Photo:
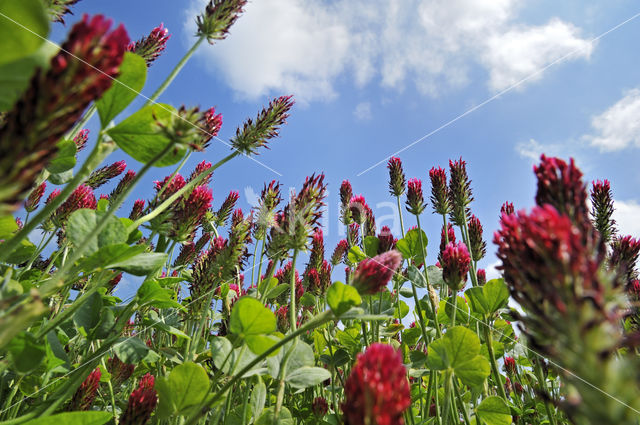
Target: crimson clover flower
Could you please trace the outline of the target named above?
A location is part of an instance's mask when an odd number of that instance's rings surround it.
[[[137,388],[130,395],[127,406],[120,417],[118,423],[124,425],[145,425],[149,420],[157,404],[158,399],[156,390],[154,388],[154,377],[148,373],[141,379]]]
[[[483,269],[478,269],[476,274],[477,276],[477,282],[479,286],[483,286],[485,285],[487,280],[486,275],[486,271]]]
[[[121,194],[127,190],[133,181],[136,176],[136,172],[130,169],[121,179],[116,186],[109,195],[108,198],[110,202],[114,202]]]
[[[312,411],[317,418],[321,418],[325,416],[327,414],[328,410],[328,404],[325,398],[321,397],[317,397],[313,400],[312,405]]]
[[[451,211],[451,207],[449,201],[449,193],[447,185],[447,180],[446,171],[440,167],[436,168],[434,167],[429,171],[429,175],[431,183],[431,196],[430,198],[433,206],[434,212],[443,215],[449,214]]]
[[[190,175],[187,181],[192,181],[205,172],[211,168],[212,164],[204,160],[197,164],[195,168]],[[206,185],[210,183],[211,178],[212,174],[208,173],[203,179],[199,181],[199,185]]]
[[[215,226],[220,227],[225,226],[229,218],[239,199],[239,193],[236,191],[230,191],[230,192],[223,202],[220,207],[215,214]]]
[[[474,199],[471,192],[470,183],[467,173],[466,166],[466,162],[461,159],[454,161],[449,161],[450,174],[449,193],[449,200],[451,209],[450,214],[450,218],[453,223],[458,226],[463,226],[469,214],[468,206]]]
[[[280,189],[280,183],[273,179],[269,184],[265,184],[261,192],[259,203],[256,214],[255,220],[254,235],[257,240],[264,240],[268,229],[275,224],[275,209],[282,199]]]
[[[88,129],[81,129],[76,135],[73,140],[76,145],[76,149],[78,153],[79,152],[85,148],[87,143],[90,130]]]
[[[196,23],[198,28],[197,37],[206,37],[210,44],[214,44],[216,40],[222,40],[226,38],[230,28],[238,18],[242,12],[248,0],[210,0],[206,7],[204,12],[197,17]]]
[[[398,197],[402,195],[405,191],[405,184],[406,180],[405,175],[403,171],[402,164],[400,158],[393,157],[388,160],[387,167],[389,171],[389,190],[391,195]]]
[[[32,190],[28,196],[25,205],[25,210],[28,212],[32,212],[37,209],[40,201],[43,196],[46,189],[46,182],[42,182],[42,183]]]
[[[591,212],[593,219],[593,224],[599,232],[600,236],[604,243],[608,243],[616,232],[615,221],[612,217],[614,210],[610,182],[607,180],[601,181],[599,180],[592,183],[591,199],[592,207]]]
[[[107,358],[106,366],[107,370],[111,375],[111,381],[115,391],[118,391],[121,385],[131,377],[135,369],[135,365],[122,362],[116,354],[108,359]]]
[[[346,425],[358,425],[362,424],[379,425],[404,425],[403,412],[411,405],[410,389],[402,359],[401,353],[388,344],[375,343],[367,348],[365,352],[359,354],[344,387],[345,401],[341,407],[343,412]]]
[[[118,72],[128,40],[126,30],[121,26],[110,32],[111,22],[99,14],[91,18],[86,14],[82,21],[74,25],[58,54],[51,59],[51,65],[46,72],[41,69],[36,70],[27,89],[7,114],[0,128],[0,185],[3,189],[0,199],[0,215],[15,211],[34,184],[37,177],[57,152],[57,142],[74,126],[90,103],[101,96],[111,85]]]
[[[171,36],[168,31],[161,22],[161,24],[153,29],[148,36],[146,36],[135,42],[132,42],[128,45],[127,50],[140,56],[145,60],[147,67],[150,67],[152,64],[160,55],[165,49],[167,42]]]
[[[129,219],[134,220],[136,220],[143,216],[142,215],[144,208],[145,204],[145,200],[137,199],[134,203],[132,207],[132,209],[129,215]]]
[[[626,236],[624,237],[615,237],[611,244],[611,255],[609,261],[610,266],[616,270],[623,284],[627,286],[639,276],[636,268],[636,264],[640,254],[640,240],[632,238],[631,236]]]
[[[294,104],[293,96],[281,96],[270,101],[268,106],[262,109],[254,121],[250,118],[246,120],[242,127],[238,128],[235,135],[231,140],[231,145],[233,149],[245,155],[249,155],[256,154],[258,149],[262,147],[266,147],[269,140],[278,136],[280,127],[285,124],[288,117],[288,113]]]
[[[357,289],[360,294],[369,295],[382,291],[402,262],[402,256],[398,251],[391,250],[371,258],[363,259],[358,265],[353,277],[353,286]]]
[[[341,239],[338,243],[335,248],[331,257],[331,264],[335,266],[344,261],[346,257],[349,247],[348,243],[346,239]]]
[[[407,210],[414,215],[418,215],[422,213],[426,206],[424,200],[422,188],[422,181],[416,178],[413,178],[408,181],[407,199],[406,202],[407,206]]]
[[[78,388],[74,394],[67,408],[68,411],[86,411],[90,409],[96,397],[99,384],[101,377],[101,373],[100,368],[97,368],[91,372]]]
[[[87,180],[84,184],[94,189],[95,189],[103,185],[112,179],[120,175],[126,168],[126,161],[118,161],[114,163],[106,166],[105,166],[93,171]]]
[[[442,253],[441,259],[441,263],[443,274],[443,278],[452,291],[457,291],[461,289],[466,281],[471,259],[466,245],[462,242],[450,242]]]
[[[517,368],[515,359],[511,357],[507,356],[504,359],[504,367],[508,374],[512,375],[516,373]]]
[[[58,227],[64,227],[71,214],[76,211],[83,208],[92,209],[96,209],[97,203],[94,193],[91,187],[83,185],[79,185],[71,194],[64,203],[57,208],[51,218],[54,224]]]
[[[502,206],[501,207],[501,215],[503,214],[507,214],[507,215],[516,213],[515,212],[515,211],[513,203],[509,202],[504,202]]]
[[[486,254],[486,243],[483,239],[483,228],[481,223],[478,218],[474,215],[472,215],[469,220],[468,225],[470,248],[473,261],[478,261],[482,259]]]
[[[389,227],[387,226],[383,226],[380,232],[377,237],[379,242],[378,247],[378,254],[389,251],[395,248],[397,240],[393,235]]]
[[[75,4],[80,0],[49,0],[46,5],[48,9],[49,18],[53,22],[65,23],[63,17],[66,14],[73,14],[69,7]]]
[[[444,251],[448,243],[455,243],[456,241],[455,231],[451,223],[447,223],[446,234],[445,232],[445,228],[443,224],[441,231],[441,236],[439,250],[438,260],[441,261],[442,254]]]

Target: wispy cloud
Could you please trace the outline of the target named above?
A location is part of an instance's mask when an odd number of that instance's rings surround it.
[[[640,147],[640,89],[635,88],[626,92],[622,98],[602,113],[593,117],[591,123],[595,133],[584,137],[590,144],[599,148],[603,151],[611,151],[620,150],[629,147]]]

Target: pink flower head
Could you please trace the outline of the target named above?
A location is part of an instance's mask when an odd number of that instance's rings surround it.
[[[340,189],[340,195],[341,205],[344,207],[348,207],[349,204],[353,196],[353,192],[352,187],[349,181],[348,180],[344,180],[341,184]]]
[[[96,396],[101,377],[101,373],[100,368],[95,368],[87,377],[76,391],[68,407],[68,411],[86,411],[90,409]]]
[[[441,231],[441,238],[438,258],[440,258],[446,247],[448,243],[454,242],[455,244],[456,240],[455,231],[451,223],[447,223],[447,230],[445,234],[445,228],[443,224]]]
[[[457,243],[450,242],[446,247],[442,254],[441,262],[443,271],[443,277],[448,286],[453,290],[457,291],[461,289],[466,281],[471,259],[466,245],[462,242]]]
[[[477,272],[477,281],[479,286],[484,286],[486,283],[486,271],[483,269],[478,269]]]
[[[168,29],[164,28],[162,22],[159,26],[154,28],[148,36],[142,38],[134,43],[133,41],[128,45],[127,50],[140,56],[145,60],[148,68],[154,62],[165,49],[167,41],[168,41],[171,35],[169,34]]]
[[[188,179],[189,182],[195,179],[200,175],[210,169],[212,165],[209,161],[204,160],[199,163],[191,174]],[[210,173],[205,177],[199,181],[198,185],[208,185],[211,179],[212,174]]]
[[[388,160],[387,167],[389,171],[389,186],[390,194],[397,197],[401,196],[405,191],[405,183],[406,179],[403,171],[401,159],[393,157]]]
[[[31,191],[25,203],[25,210],[28,212],[32,212],[37,209],[40,201],[43,196],[46,189],[46,182],[43,182]]]
[[[345,259],[345,256],[349,249],[348,241],[345,239],[340,240],[335,248],[333,253],[331,257],[331,263],[335,266],[337,265]]]
[[[106,183],[110,180],[120,175],[126,168],[126,161],[118,161],[114,163],[107,166],[105,166],[93,171],[85,183],[88,186],[94,189],[98,188]]]
[[[136,176],[136,172],[130,169],[121,179],[113,190],[109,195],[109,198],[112,202],[118,198],[121,194],[127,190],[132,183]]]
[[[451,210],[449,202],[449,193],[447,185],[447,180],[446,171],[440,167],[436,168],[434,167],[429,171],[429,175],[431,183],[431,196],[430,198],[433,206],[434,212],[443,215],[448,214]]]
[[[614,211],[612,194],[609,180],[602,181],[598,180],[593,182],[591,194],[591,201],[592,205],[591,214],[593,217],[594,225],[599,232],[602,239],[605,243],[609,242],[616,231],[615,226],[615,222],[612,217]]]
[[[413,178],[408,181],[407,199],[406,202],[407,206],[407,210],[411,213],[415,215],[421,214],[424,209],[426,205],[424,201],[421,179]]]
[[[125,410],[122,414],[119,420],[119,424],[126,425],[145,425],[149,420],[156,406],[158,400],[157,393],[154,388],[154,377],[148,373],[141,380],[137,389],[132,392],[129,398],[128,404]]]
[[[290,327],[290,318],[289,309],[288,305],[283,305],[278,308],[275,312],[277,323],[278,329],[283,332],[287,332]]]
[[[382,291],[402,262],[402,257],[399,252],[393,250],[380,254],[375,257],[362,260],[358,265],[353,278],[353,285],[361,294],[370,295]]]
[[[137,199],[134,203],[133,208],[132,206],[132,211],[130,212],[129,219],[134,220],[136,220],[141,217],[144,209],[145,204],[145,200]]]
[[[482,259],[486,254],[486,243],[483,239],[483,228],[481,223],[479,219],[474,215],[472,215],[469,220],[468,225],[469,238],[470,246],[470,250],[474,261],[478,261]]]
[[[468,214],[468,210],[467,206],[473,201],[473,198],[470,186],[470,181],[467,174],[466,163],[461,157],[458,161],[449,161],[450,174],[449,193],[449,201],[451,209],[450,216],[451,220],[455,225],[462,226],[464,223]]]
[[[383,226],[380,232],[377,237],[379,242],[378,249],[378,254],[389,251],[395,248],[395,246],[397,239],[395,239],[388,226]]]
[[[321,397],[317,397],[313,400],[312,405],[312,410],[315,416],[315,417],[320,418],[324,417],[327,413],[328,411],[328,404],[325,398]]]
[[[214,107],[211,107],[204,112],[199,122],[199,127],[204,133],[202,136],[202,141],[198,144],[202,150],[207,147],[211,139],[217,136],[221,128],[223,121],[221,113],[216,114],[216,111]]]
[[[355,365],[345,383],[345,402],[341,405],[346,425],[374,424],[379,425],[404,425],[403,413],[411,404],[409,383],[406,376],[406,370],[403,364],[402,355],[391,346],[386,344],[374,343],[363,353],[358,354]]]
[[[501,215],[504,214],[508,215],[510,214],[514,214],[515,212],[513,203],[509,202],[505,202],[501,207]]]
[[[640,255],[640,239],[635,239],[630,236],[626,236],[624,237],[615,237],[611,244],[612,251],[611,249],[610,263],[611,267],[615,269],[623,281],[622,283],[627,286],[634,280],[638,278],[638,273],[636,267],[637,262]]]
[[[349,208],[351,216],[355,222],[361,225],[365,222],[366,218],[366,212],[369,207],[368,206],[365,199],[363,195],[357,195],[352,197],[349,203]]]
[[[516,373],[517,368],[515,359],[508,356],[504,358],[504,367],[508,374],[512,375]]]
[[[185,186],[186,182],[183,176],[178,173],[176,173],[172,179],[171,175],[167,176],[161,181],[155,181],[154,185],[156,192],[160,195],[157,195],[156,203],[158,204],[162,202],[177,192]]]
[[[87,143],[90,130],[88,129],[81,129],[76,135],[73,140],[75,142],[76,146],[77,152],[79,152],[85,148]]]
[[[97,203],[94,193],[91,187],[83,185],[80,185],[74,190],[66,201],[57,209],[52,217],[52,219],[57,227],[63,227],[72,213],[80,209],[96,209]]]

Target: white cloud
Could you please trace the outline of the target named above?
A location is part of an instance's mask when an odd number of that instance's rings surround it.
[[[640,147],[640,89],[635,89],[627,91],[623,98],[601,114],[592,118],[592,126],[597,134],[585,136],[585,139],[602,151],[610,151],[619,150],[631,146]]]
[[[613,219],[616,221],[618,230],[621,235],[631,235],[635,237],[640,237],[640,203],[634,200],[623,201],[621,200],[614,200],[614,209]]]
[[[500,260],[497,260],[492,263],[486,266],[485,270],[487,281],[492,280],[490,279],[502,278],[502,273],[496,268],[502,264]]]
[[[543,76],[541,70],[549,64],[565,56],[573,53],[574,58],[580,57],[589,59],[595,44],[579,37],[579,30],[575,26],[563,22],[557,19],[552,19],[549,23],[543,26],[512,30],[502,33],[497,33],[491,36],[488,41],[488,47],[483,58],[489,68],[490,76],[489,86],[497,91],[503,90],[526,79],[530,81],[538,80]]]
[[[489,86],[493,90],[500,89],[573,49],[587,46],[587,42],[579,38],[575,27],[555,19],[543,26],[520,29],[515,21],[519,0],[405,0],[401,2],[386,0],[336,0],[332,2],[293,0],[271,0],[248,2],[245,13],[232,28],[230,37],[212,48],[204,48],[199,52],[207,61],[212,71],[219,73],[241,98],[254,98],[270,94],[292,93],[303,103],[318,100],[329,100],[337,96],[337,83],[351,80],[360,87],[373,82],[397,91],[409,86],[426,95],[434,96],[469,83],[468,69],[476,63],[486,66],[490,76]],[[186,25],[188,35],[194,32],[194,16],[203,6],[203,0],[192,0],[194,5],[189,12]],[[590,50],[577,57],[589,57]]]
[[[371,119],[372,117],[371,104],[368,102],[362,102],[357,105],[353,113],[356,118],[361,121],[366,121]]]

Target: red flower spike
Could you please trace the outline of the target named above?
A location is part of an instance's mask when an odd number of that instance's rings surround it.
[[[312,405],[312,412],[314,413],[315,417],[320,418],[324,417],[327,414],[328,410],[328,404],[325,398],[321,397],[317,397],[313,400]]]
[[[400,159],[396,157],[392,157],[387,163],[387,167],[389,171],[389,190],[391,195],[398,197],[402,195],[405,191],[405,184],[406,180],[404,172],[403,173],[402,163]]]
[[[395,239],[388,226],[383,226],[380,232],[377,237],[379,242],[378,249],[377,253],[380,254],[395,249],[395,245],[398,239]]]
[[[223,122],[222,114],[216,114],[215,108],[211,107],[203,113],[199,122],[199,127],[204,130],[203,138],[200,144],[201,150],[207,147],[212,138],[216,137],[219,133]]]
[[[388,344],[374,343],[363,353],[358,354],[356,362],[350,374],[345,383],[345,402],[341,405],[346,425],[358,425],[362,424],[381,425],[404,425],[403,413],[411,404],[410,389],[401,353]]]
[[[141,56],[146,61],[147,67],[150,67],[152,64],[160,55],[165,49],[167,41],[169,40],[171,36],[166,28],[164,28],[161,22],[160,26],[154,28],[148,36],[142,38],[134,43],[133,41],[128,45],[127,50]]]
[[[64,227],[70,215],[77,210],[85,208],[90,209],[96,209],[97,205],[97,201],[92,188],[84,185],[81,185],[73,191],[69,197],[54,213],[51,218],[54,224],[58,227]]]
[[[486,271],[483,269],[478,269],[477,272],[477,281],[479,286],[484,286],[486,283]]]
[[[84,184],[94,189],[98,188],[106,183],[110,180],[120,175],[126,168],[126,161],[118,161],[110,165],[94,170]]]
[[[198,29],[197,34],[198,37],[206,37],[210,44],[214,44],[216,40],[221,40],[226,38],[230,28],[244,10],[247,0],[228,0],[224,1],[216,0],[210,0],[203,13],[198,16],[196,21]]]
[[[134,203],[132,210],[129,215],[129,219],[134,220],[136,220],[142,217],[143,210],[145,205],[145,201],[140,199],[137,199]]]
[[[99,14],[90,19],[86,14],[82,21],[74,25],[58,54],[53,57],[48,71],[37,70],[31,80],[29,86],[6,115],[0,128],[0,186],[5,189],[0,197],[0,216],[15,211],[34,184],[37,177],[57,152],[57,143],[75,124],[90,103],[101,96],[111,85],[118,72],[129,39],[123,26],[109,32],[111,22]]]
[[[236,191],[231,191],[218,210],[215,214],[216,218],[215,225],[219,227],[225,226],[229,218],[239,199],[239,193]]]
[[[592,183],[591,200],[592,206],[591,213],[594,225],[599,232],[601,238],[604,243],[608,243],[616,233],[615,222],[612,217],[614,211],[612,194],[609,180],[601,181],[599,180]]]
[[[191,174],[188,179],[189,182],[195,179],[201,174],[205,172],[211,168],[212,164],[204,160],[199,163]],[[211,173],[205,177],[197,184],[201,185],[209,185],[212,175]]]
[[[121,179],[113,190],[109,195],[110,202],[114,202],[121,194],[127,190],[136,176],[136,172],[130,169]]]
[[[509,202],[505,202],[501,207],[501,215],[504,214],[508,215],[510,214],[514,214],[515,212],[513,203]]]
[[[462,289],[466,281],[471,259],[466,245],[462,242],[457,243],[450,242],[446,247],[442,254],[441,262],[443,273],[443,277],[448,286],[454,291]]]
[[[156,406],[158,400],[156,391],[153,389],[154,379],[153,375],[147,374],[142,379],[139,386],[130,395],[127,407],[119,419],[119,424],[124,425],[145,425],[149,420]]]
[[[132,375],[135,369],[135,365],[122,362],[115,354],[114,357],[109,358],[106,363],[107,370],[111,375],[111,379],[114,390],[118,390],[121,384],[128,380]]]
[[[422,181],[416,178],[413,178],[408,181],[407,199],[406,201],[407,209],[411,214],[418,215],[422,213],[426,206],[424,200],[422,188]]]
[[[32,212],[37,209],[40,201],[43,196],[46,189],[46,182],[41,183],[41,184],[31,191],[25,203],[25,210],[28,212]]]
[[[352,197],[349,203],[350,216],[357,224],[361,225],[365,223],[367,211],[369,208],[366,202],[364,197],[361,195],[357,195]]]
[[[86,411],[90,409],[96,396],[101,377],[101,373],[100,368],[95,368],[87,377],[76,391],[67,409],[69,411]]]
[[[516,362],[514,358],[508,356],[504,358],[504,367],[507,373],[511,375],[515,374],[517,370]]]
[[[466,162],[461,159],[454,161],[449,161],[450,174],[449,195],[449,200],[451,209],[450,218],[453,223],[458,226],[463,226],[465,221],[469,214],[468,206],[473,200],[470,184],[466,169]]]
[[[73,140],[76,145],[76,149],[78,153],[79,152],[85,148],[88,140],[89,133],[89,129],[81,129],[76,135]]]
[[[357,268],[353,277],[353,285],[358,290],[360,294],[369,295],[382,291],[402,262],[402,257],[398,251],[388,251],[373,258],[366,258],[359,263]]]
[[[439,251],[438,259],[440,260],[443,253],[448,243],[455,243],[456,241],[455,231],[451,223],[447,223],[447,231],[445,235],[445,229],[443,224],[441,231],[441,237]]]
[[[486,243],[483,239],[483,228],[481,223],[478,218],[474,215],[472,215],[468,223],[470,249],[473,261],[478,261],[482,259],[486,254]]]
[[[450,213],[451,209],[449,201],[449,193],[447,185],[447,180],[446,171],[440,167],[436,168],[434,167],[429,171],[429,175],[431,183],[431,196],[430,198],[433,206],[434,212],[443,215]]]
[[[631,236],[626,236],[624,237],[615,237],[611,244],[611,255],[609,261],[610,267],[615,270],[622,281],[621,283],[626,287],[634,280],[638,278],[638,273],[636,267],[637,262],[640,255],[640,240],[632,238]]]
[[[345,257],[349,249],[348,243],[346,239],[341,239],[338,243],[331,257],[331,265],[335,266],[344,261],[346,257]]]

